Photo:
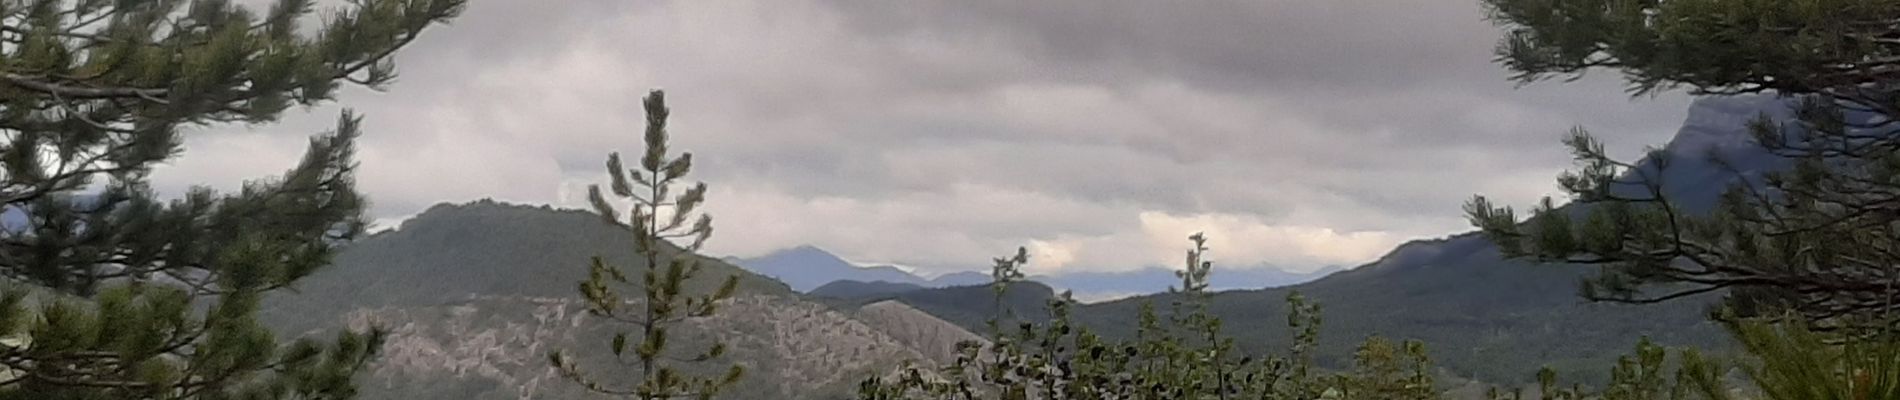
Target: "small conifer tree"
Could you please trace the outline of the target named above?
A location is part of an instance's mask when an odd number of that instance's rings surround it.
[[[697,376],[680,368],[682,363],[712,363],[723,356],[727,346],[716,340],[705,348],[681,350],[672,340],[677,326],[690,319],[710,317],[718,311],[719,301],[732,297],[738,285],[738,275],[728,276],[711,292],[693,293],[687,283],[702,274],[702,263],[696,255],[712,233],[711,216],[696,210],[705,201],[705,183],[686,184],[684,179],[691,169],[692,153],[670,154],[666,124],[670,113],[661,91],[653,91],[643,101],[648,123],[644,135],[646,149],[637,169],[625,169],[618,153],[611,154],[607,161],[612,197],[633,201],[625,220],[597,184],[588,191],[595,211],[608,221],[629,228],[634,234],[634,249],[643,264],[632,273],[597,256],[592,259],[587,279],[578,285],[590,314],[611,322],[630,325],[638,331],[616,333],[607,346],[614,359],[625,362],[630,357],[638,378],[630,385],[619,385],[586,373],[572,358],[559,351],[549,353],[550,361],[561,374],[592,391],[647,400],[683,398],[710,399],[739,380],[744,370],[735,363],[716,375]],[[628,299],[621,293],[636,289],[638,298]],[[673,244],[674,239],[685,239],[685,245]]]

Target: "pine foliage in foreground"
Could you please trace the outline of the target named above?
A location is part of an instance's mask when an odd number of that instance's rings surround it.
[[[248,182],[239,192],[219,194],[201,187],[162,201],[147,182],[152,168],[181,155],[186,130],[231,122],[269,123],[292,106],[327,103],[346,82],[380,89],[395,77],[391,54],[417,38],[424,29],[456,16],[465,5],[459,0],[360,0],[324,18],[321,27],[303,28],[315,11],[311,0],[280,0],[263,12],[227,1],[0,0],[0,222],[0,319],[0,399],[338,399],[355,395],[354,375],[377,353],[381,332],[345,332],[328,342],[305,340],[284,344],[255,320],[260,298],[327,265],[337,246],[362,234],[365,201],[354,185],[354,148],[360,119],[345,111],[335,131],[312,138],[303,160],[279,178]]]
[[[1602,266],[1600,275],[1584,282],[1584,295],[1594,300],[1650,304],[1705,293],[1721,293],[1742,316],[1774,315],[1791,309],[1820,329],[1884,329],[1900,306],[1894,266],[1900,265],[1900,215],[1891,211],[1900,205],[1900,94],[1894,67],[1900,60],[1900,0],[1708,0],[1658,1],[1582,0],[1484,0],[1492,19],[1507,30],[1497,58],[1521,83],[1606,69],[1624,74],[1633,92],[1647,94],[1681,87],[1699,95],[1769,93],[1797,100],[1789,119],[1760,115],[1748,124],[1754,147],[1791,167],[1781,171],[1742,171],[1727,159],[1714,159],[1733,183],[1714,204],[1696,204],[1670,189],[1681,185],[1720,184],[1675,180],[1679,154],[1653,149],[1641,163],[1613,159],[1594,137],[1579,127],[1564,140],[1579,167],[1557,179],[1574,203],[1561,207],[1548,199],[1525,214],[1478,196],[1466,205],[1467,216],[1509,256]]]

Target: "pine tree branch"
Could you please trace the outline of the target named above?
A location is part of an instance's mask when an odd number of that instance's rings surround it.
[[[91,88],[68,86],[47,82],[40,78],[23,75],[10,72],[0,72],[0,80],[23,89],[75,99],[134,98],[162,98],[169,92],[165,89],[123,88]]]

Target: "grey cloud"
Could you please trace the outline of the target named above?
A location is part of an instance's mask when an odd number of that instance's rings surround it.
[[[1305,0],[1249,2],[916,1],[892,2],[779,1],[740,2],[512,1],[477,1],[463,18],[427,34],[398,58],[402,77],[387,94],[352,89],[341,101],[257,130],[224,127],[195,136],[185,157],[158,176],[164,188],[203,182],[229,188],[237,175],[260,176],[289,167],[306,134],[327,129],[344,104],[367,114],[361,181],[376,203],[375,218],[401,218],[440,201],[466,201],[482,197],[580,207],[581,188],[600,179],[601,160],[609,150],[637,151],[641,94],[664,87],[674,108],[675,147],[697,152],[699,177],[715,187],[712,211],[720,216],[719,250],[747,255],[810,242],[857,260],[897,262],[931,268],[962,266],[1029,241],[1074,238],[1147,238],[1139,214],[1242,216],[1220,220],[1352,232],[1381,232],[1396,239],[1461,231],[1457,203],[1476,192],[1524,202],[1551,190],[1551,175],[1569,164],[1556,141],[1572,125],[1590,126],[1623,154],[1665,140],[1683,118],[1684,96],[1628,99],[1614,75],[1516,88],[1489,59],[1498,30],[1480,19],[1476,0]]]
[[[840,2],[836,7],[851,16],[850,21],[865,31],[887,35],[926,34],[975,39],[999,35],[1021,44],[1038,58],[1070,64],[1050,74],[1091,70],[1087,65],[1120,64],[1129,69],[1180,76],[1207,88],[1286,89],[1300,86],[1326,92],[1363,90],[1384,91],[1395,87],[1439,83],[1447,77],[1502,77],[1494,69],[1484,69],[1496,33],[1483,26],[1476,3],[1433,0],[1367,1],[1214,1],[1193,3],[1060,1],[1024,2],[995,0],[959,2]]]
[[[1569,111],[1569,117],[1613,108],[1623,116],[1649,122],[1677,119],[1685,100],[1672,97],[1662,113],[1640,112],[1602,94],[1622,87],[1620,80],[1607,75],[1557,90],[1537,85],[1519,92],[1506,79],[1507,73],[1489,62],[1499,31],[1482,20],[1478,2],[1461,0],[1341,1],[1218,1],[1183,4],[1163,2],[1016,1],[839,3],[853,25],[870,34],[998,40],[1014,44],[1018,51],[1046,63],[1028,79],[1074,79],[1096,82],[1124,82],[1158,78],[1180,80],[1203,90],[1286,100],[1303,115],[1324,115],[1331,124],[1360,130],[1454,116],[1485,101]],[[1457,120],[1432,124],[1444,131],[1408,135],[1423,143],[1470,138],[1483,132],[1457,128]],[[1488,137],[1526,146],[1549,144],[1537,135],[1520,132],[1494,133]],[[1576,97],[1577,85],[1596,95]],[[1107,70],[1102,77],[1076,71]],[[1399,130],[1420,130],[1418,126],[1399,126]]]

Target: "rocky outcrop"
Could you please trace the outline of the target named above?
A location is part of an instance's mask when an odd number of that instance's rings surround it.
[[[959,343],[967,341],[987,343],[982,337],[969,331],[898,301],[888,300],[865,305],[856,311],[857,318],[873,326],[922,353],[928,359],[941,363],[953,362],[956,356]]]

